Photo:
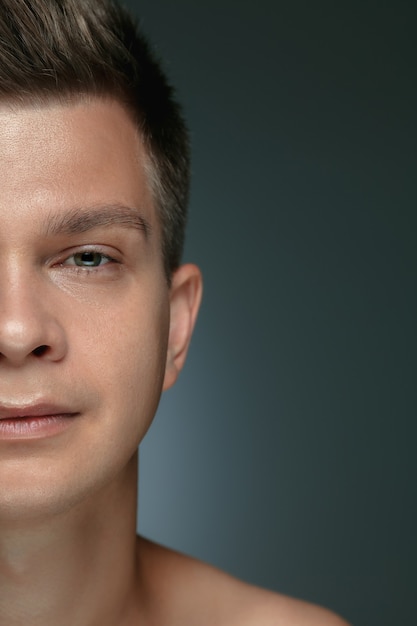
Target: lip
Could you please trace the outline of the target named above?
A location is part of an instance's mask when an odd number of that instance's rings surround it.
[[[47,403],[39,403],[37,404],[22,404],[11,406],[0,405],[0,420],[10,420],[20,418],[37,418],[61,415],[75,415],[79,412],[73,410],[70,408],[62,405]]]
[[[51,403],[26,404],[22,403],[18,405],[0,405],[0,440],[21,439],[36,439],[50,437],[65,431],[74,422],[74,418],[80,415],[79,411],[75,411],[67,406]]]

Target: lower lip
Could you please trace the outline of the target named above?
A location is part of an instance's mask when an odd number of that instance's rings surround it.
[[[38,416],[25,416],[16,418],[4,419],[0,419],[0,440],[25,439],[37,439],[52,436],[60,433],[66,430],[71,424],[74,418],[79,414],[75,413],[65,414]]]

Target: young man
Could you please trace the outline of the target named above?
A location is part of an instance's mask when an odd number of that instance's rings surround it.
[[[104,0],[0,0],[0,435],[0,626],[125,626],[342,625],[342,620],[324,610],[245,585],[210,567],[136,537],[137,448],[155,414],[161,391],[173,385],[184,362],[201,297],[201,275],[194,265],[180,265],[188,184],[188,153],[187,134],[177,106],[161,72],[127,14]]]

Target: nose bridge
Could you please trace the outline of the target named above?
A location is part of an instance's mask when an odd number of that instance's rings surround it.
[[[44,285],[41,274],[35,267],[26,261],[16,258],[10,258],[8,262],[3,264],[3,269],[0,273],[0,350],[1,360],[6,360],[18,365],[22,363],[29,357],[37,357],[41,356],[51,359],[57,359],[62,358],[65,344],[63,329],[52,308],[50,300],[46,296]]]

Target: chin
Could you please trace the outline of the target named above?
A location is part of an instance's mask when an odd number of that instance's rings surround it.
[[[52,467],[45,468],[45,458],[41,467],[35,463],[25,464],[16,462],[14,468],[8,467],[4,469],[4,463],[0,463],[0,527],[9,523],[20,524],[49,521],[54,518],[69,514],[82,515],[83,506],[90,516],[91,511],[95,509],[99,500],[120,481],[119,476],[113,478],[112,468],[102,468],[83,467],[74,462],[74,468]],[[123,473],[129,472],[136,475],[136,462],[134,457],[128,464]],[[133,472],[128,469],[133,463]]]

